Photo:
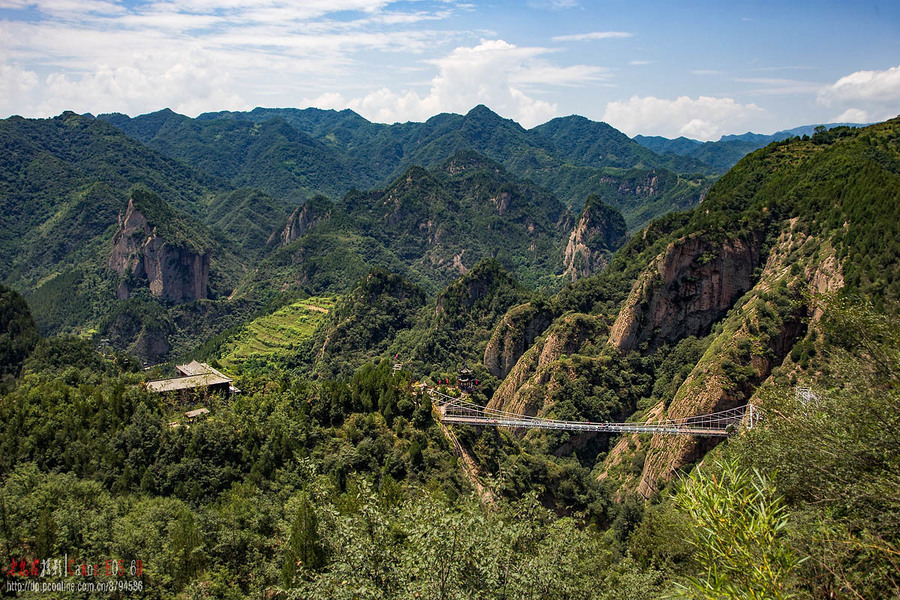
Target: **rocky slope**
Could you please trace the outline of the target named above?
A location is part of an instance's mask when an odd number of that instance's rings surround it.
[[[819,262],[797,255],[805,242],[816,243],[801,232],[792,231],[789,223],[786,227],[769,256],[759,282],[739,302],[737,307],[720,325],[713,343],[678,390],[670,404],[662,402],[655,412],[662,418],[675,419],[725,410],[748,403],[760,385],[784,362],[795,343],[806,335],[809,321],[815,322],[815,296],[834,291],[843,287],[843,278],[830,248],[824,248]],[[716,440],[684,437],[654,436],[650,443],[643,469],[635,489],[645,497],[649,497],[669,481],[680,467],[698,461]]]
[[[117,289],[117,297],[121,300],[127,299],[135,286],[145,284],[153,295],[169,303],[177,303],[207,298],[209,278],[210,254],[208,250],[202,251],[176,245],[160,236],[154,226],[150,224],[142,212],[136,209],[133,197],[128,203],[124,217],[120,218],[119,228],[112,241],[112,250],[109,261],[109,268],[124,278]]]
[[[563,275],[573,281],[579,278],[598,273],[606,266],[610,254],[622,246],[625,241],[627,232],[625,222],[620,213],[600,201],[599,197],[592,195],[587,200],[575,225],[570,234],[563,258],[565,269]]]
[[[493,395],[488,405],[491,408],[534,416],[548,407],[546,400],[553,392],[553,386],[549,385],[555,372],[566,368],[556,362],[565,355],[571,354],[583,349],[587,342],[601,342],[606,338],[607,326],[603,319],[595,316],[573,313],[560,318],[550,326],[519,359]]]
[[[295,241],[320,222],[330,219],[333,207],[332,203],[324,197],[315,197],[294,209],[280,233],[275,230],[266,242],[270,245],[286,245]]]
[[[527,349],[531,347],[537,337],[543,333],[551,323],[555,315],[552,309],[547,304],[527,303],[516,307],[506,313],[501,321],[493,331],[484,353],[483,363],[492,375],[501,379],[505,378],[513,368]]]
[[[774,378],[816,380],[808,359],[822,343],[816,324],[821,315],[818,297],[843,290],[895,302],[900,294],[900,204],[900,119],[860,130],[836,128],[805,140],[793,139],[768,146],[744,159],[712,188],[704,202],[681,220],[674,218],[634,236],[613,259],[615,265],[568,287],[550,303],[558,314],[573,306],[592,315],[563,317],[528,344],[525,325],[532,314],[527,307],[518,307],[501,319],[485,354],[485,367],[505,378],[490,401],[495,408],[585,420],[617,408],[634,412],[633,419],[680,418],[709,413],[759,401],[757,391]],[[622,436],[597,470],[602,478],[615,480],[622,490],[652,496],[681,469],[701,459],[717,440],[676,437]],[[598,326],[588,335],[562,335],[565,319],[571,319],[565,331],[578,332],[573,321],[595,319]],[[602,324],[606,315],[614,315],[607,340]],[[555,448],[574,447],[560,437]]]
[[[718,320],[740,295],[751,287],[751,279],[760,259],[760,243],[759,239],[712,241],[698,235],[676,240],[647,268],[633,287],[610,332],[610,343],[624,353],[648,341],[652,349],[664,342],[673,342],[689,335],[705,335],[712,324]]]

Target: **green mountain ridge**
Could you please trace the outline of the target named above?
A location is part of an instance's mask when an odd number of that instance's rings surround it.
[[[243,119],[191,119],[166,109],[162,111],[130,119],[122,115],[100,115],[98,119],[108,121],[126,133],[150,147],[221,179],[230,181],[235,187],[254,187],[292,205],[315,193],[340,196],[354,186],[367,187],[376,181],[357,169],[352,170],[329,148],[313,139],[278,116],[256,123]]]
[[[738,135],[722,135],[718,141],[699,142],[682,136],[674,139],[657,136],[636,135],[633,139],[644,147],[663,155],[675,155],[693,159],[710,166],[723,173],[732,167],[742,158],[751,152],[774,142],[782,141],[791,137],[810,136],[814,135],[819,127],[830,129],[837,127],[864,127],[865,125],[849,123],[832,123],[823,125],[808,125],[780,131],[770,135],[758,134],[750,132]]]
[[[290,198],[236,185],[242,178],[223,179],[241,152],[255,165],[271,165],[290,139],[321,149],[320,144],[276,117],[259,124],[228,118],[192,120],[167,110],[134,119],[115,114],[96,119],[69,113],[44,121],[10,119],[2,123],[11,146],[22,150],[8,155],[3,201],[10,215],[0,232],[4,252],[16,258],[6,263],[0,277],[27,296],[42,332],[105,336],[153,361],[172,352],[182,352],[237,323],[226,316],[233,310],[237,319],[272,302],[293,301],[298,295],[346,292],[372,268],[379,267],[404,275],[434,295],[483,258],[495,257],[527,285],[557,288],[564,268],[563,253],[575,217],[552,194],[507,172],[501,165],[467,149],[443,159],[430,170],[412,166],[381,191],[351,191],[335,203],[319,196],[296,207]],[[125,136],[104,119],[160,146],[197,135],[198,144],[185,146],[176,161]],[[600,237],[584,246],[600,260],[621,242]],[[254,130],[263,141],[246,140]],[[133,209],[135,222],[122,225]],[[210,168],[216,176],[201,174],[200,168]]]
[[[139,581],[150,597],[539,597],[613,600],[661,597],[772,598],[887,598],[897,596],[896,557],[900,542],[898,415],[900,411],[900,118],[864,128],[838,127],[769,144],[743,158],[714,184],[654,168],[567,166],[606,180],[575,209],[503,162],[461,146],[474,139],[500,150],[526,140],[528,132],[479,109],[471,118],[443,114],[430,122],[421,166],[407,165],[384,188],[295,202],[212,178],[206,188],[187,166],[140,145],[106,123],[70,115],[43,122],[3,122],[14,152],[3,157],[4,252],[29,251],[42,265],[0,263],[3,282],[13,274],[24,295],[0,285],[0,530],[8,556],[140,556],[147,566]],[[754,403],[762,417],[722,440],[687,436],[583,434],[562,430],[517,431],[441,423],[423,383],[451,396],[460,393],[453,382],[465,363],[480,381],[468,400],[500,410],[577,421],[674,420]],[[172,375],[167,364],[146,372],[126,353],[204,359],[217,368],[237,346],[243,350],[235,397],[198,396],[208,415],[188,418],[184,403],[147,392],[144,382]],[[375,134],[394,144],[390,126],[368,127],[351,113],[291,113],[326,136],[336,122],[345,128],[329,142],[336,149]],[[636,203],[633,209],[667,213],[628,235],[628,221],[606,198],[653,200],[688,185],[682,212]],[[124,174],[103,169],[105,146],[131,152]],[[97,326],[94,338],[38,337],[49,321],[58,331]],[[582,161],[608,152],[599,139],[571,150]],[[525,143],[511,160],[558,160]],[[333,306],[313,306],[314,290],[341,291]],[[165,128],[166,114],[144,124],[148,133]],[[218,128],[233,115],[197,120]],[[184,189],[164,177],[186,172]],[[101,354],[93,345],[102,335],[110,341]],[[403,125],[411,140],[424,129]]]
[[[530,286],[557,287],[563,264],[563,248],[574,218],[555,197],[530,183],[520,181],[506,173],[502,166],[468,150],[445,161],[432,171],[414,166],[382,191],[352,192],[329,208],[323,200],[305,217],[310,224],[301,237],[279,248],[260,264],[247,286],[281,286],[293,282],[308,287],[311,293],[320,293],[330,286],[343,290],[371,267],[381,267],[404,275],[433,294],[484,258],[496,258]],[[622,242],[619,238],[593,240],[590,251],[601,252]],[[335,271],[344,272],[342,284],[334,280]]]
[[[513,175],[530,179],[554,193],[565,203],[577,211],[587,196],[604,188],[606,201],[622,211],[631,230],[639,228],[658,215],[696,204],[711,180],[707,175],[718,171],[690,158],[658,156],[607,125],[575,116],[560,118],[529,130],[479,104],[465,115],[439,114],[422,123],[400,123],[389,125],[371,123],[351,111],[326,111],[318,109],[273,109],[257,108],[252,111],[207,113],[191,121],[168,110],[128,119],[122,115],[100,115],[139,139],[201,168],[200,153],[228,158],[210,132],[223,128],[246,135],[260,127],[277,128],[273,123],[285,123],[321,145],[318,155],[284,174],[284,164],[296,160],[291,152],[278,150],[274,172],[271,160],[253,171],[261,177],[246,173],[232,179],[234,186],[254,185],[276,196],[282,193],[279,183],[271,183],[268,178],[291,183],[308,195],[320,193],[339,197],[350,188],[365,189],[389,184],[413,165],[432,168],[460,151],[472,150],[500,163]],[[667,182],[647,194],[636,193],[628,180],[643,177]],[[169,121],[179,124],[171,132],[163,125]],[[253,144],[237,136],[234,143]],[[320,183],[317,190],[309,183],[314,179]],[[647,204],[642,211],[634,207]]]

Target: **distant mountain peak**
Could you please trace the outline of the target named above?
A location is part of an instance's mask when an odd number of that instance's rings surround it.
[[[493,111],[483,104],[479,104],[470,110],[465,116],[465,120],[468,122],[474,121],[493,125],[502,124],[515,127],[517,129],[524,129],[515,120],[505,118]]]
[[[473,117],[490,116],[501,118],[499,115],[483,104],[478,104],[469,111],[465,116],[469,117]]]

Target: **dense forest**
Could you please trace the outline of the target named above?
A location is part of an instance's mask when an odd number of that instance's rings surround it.
[[[101,356],[84,342],[65,338],[41,340],[25,361],[19,385],[2,400],[2,515],[5,563],[67,554],[81,561],[109,557],[141,561],[143,591],[150,597],[243,597],[271,589],[284,597],[443,597],[642,598],[670,594],[704,598],[785,597],[888,597],[897,592],[898,486],[898,322],[862,304],[835,299],[826,303],[829,372],[814,403],[798,401],[790,387],[774,384],[765,391],[763,424],[721,445],[689,476],[667,488],[651,503],[625,496],[570,458],[544,453],[539,442],[494,430],[460,430],[458,436],[490,471],[490,496],[477,495],[433,416],[429,399],[412,394],[408,372],[395,373],[388,362],[368,363],[350,377],[312,382],[293,376],[248,375],[238,380],[244,393],[230,402],[212,396],[203,401],[214,411],[206,421],[175,427],[181,408],[141,390],[138,364],[122,355]]]
[[[114,559],[142,567],[124,579],[150,597],[408,598],[887,598],[900,596],[900,209],[900,121],[860,128],[838,127],[776,141],[748,155],[716,181],[674,170],[698,165],[660,156],[600,124],[572,117],[527,131],[479,106],[466,116],[442,115],[422,124],[379,126],[330,111],[257,111],[187,119],[169,111],[141,117],[64,115],[40,122],[9,118],[0,130],[9,149],[2,181],[4,284],[0,289],[0,545],[8,581],[27,582],[34,560],[67,556],[78,564]],[[458,396],[457,375],[466,366],[479,381],[467,398],[495,409],[573,421],[651,421],[703,414],[754,403],[761,420],[720,442],[689,436],[523,431],[442,423],[427,388]],[[226,371],[240,393],[180,397],[149,392],[146,384],[194,358]],[[396,150],[389,162],[360,169],[361,190],[341,188],[376,143]],[[326,166],[284,164],[287,156],[329,157]],[[54,258],[30,262],[17,258],[23,252]]]

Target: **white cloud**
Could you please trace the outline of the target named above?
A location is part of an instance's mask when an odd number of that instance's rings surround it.
[[[759,86],[749,91],[752,93],[772,95],[811,94],[821,88],[821,83],[793,79],[779,78],[756,78],[736,78],[735,81],[754,84]]]
[[[95,112],[118,111],[138,114],[167,106],[191,115],[208,110],[235,109],[266,103],[284,105],[302,96],[332,90],[373,88],[385,80],[384,72],[361,66],[376,57],[388,61],[384,55],[402,53],[412,56],[439,48],[459,34],[451,31],[425,29],[422,22],[444,20],[455,8],[447,4],[428,11],[393,0],[185,0],[156,0],[130,5],[113,0],[0,0],[0,5],[12,8],[33,8],[41,17],[27,20],[0,19],[0,64],[6,65],[0,85],[0,115],[50,116],[66,109]],[[365,51],[365,61],[357,59]]]
[[[438,74],[431,80],[429,90],[424,95],[411,90],[396,92],[384,87],[361,97],[346,99],[338,94],[325,94],[311,101],[313,105],[325,108],[343,108],[348,106],[373,121],[388,122],[423,120],[441,112],[466,112],[477,104],[485,104],[499,114],[515,120],[527,128],[546,121],[558,114],[557,105],[526,94],[526,90],[543,86],[577,85],[606,77],[606,69],[587,65],[559,67],[538,58],[549,51],[539,47],[519,47],[501,40],[483,40],[475,47],[459,47],[443,58],[427,61],[438,67]]]
[[[629,135],[644,134],[671,137],[685,136],[693,139],[706,140],[718,139],[722,134],[746,129],[766,111],[753,104],[742,105],[729,98],[701,96],[695,99],[684,96],[674,99],[634,96],[628,100],[608,103],[603,120]]]
[[[628,32],[612,31],[602,31],[598,32],[594,32],[578,34],[555,36],[551,40],[559,42],[576,41],[586,41],[608,39],[618,39],[632,37],[633,34]]]
[[[580,5],[577,0],[529,0],[527,4],[531,8],[545,10],[561,10],[579,7]]]
[[[840,123],[869,123],[873,121],[866,112],[862,110],[851,108],[831,119],[831,122]]]
[[[97,113],[119,111],[135,114],[159,107],[170,107],[177,112],[194,115],[216,107],[220,109],[242,109],[251,108],[238,96],[228,91],[230,82],[227,69],[222,69],[214,57],[198,52],[193,56],[164,51],[133,60],[130,64],[115,66],[100,66],[92,72],[81,75],[53,73],[48,76],[44,87],[47,98],[37,106],[41,114],[57,114],[65,109]]]
[[[629,62],[629,65],[637,66],[641,66],[646,65],[653,64],[657,61],[643,60],[633,60]]]
[[[878,121],[893,117],[900,113],[900,66],[880,71],[861,70],[843,77],[836,82],[821,89],[818,94],[818,101],[827,106],[836,106],[849,109],[839,116],[854,115],[858,118],[865,117],[864,122]]]
[[[5,114],[19,114],[22,108],[19,100],[23,98],[30,98],[33,91],[39,83],[38,75],[34,72],[16,65],[4,63],[0,63],[0,110]]]
[[[587,82],[602,80],[608,77],[609,70],[603,67],[584,65],[576,65],[561,67],[550,64],[540,64],[516,71],[510,74],[510,83],[519,84],[525,86],[534,85],[542,87],[550,85],[569,86],[578,86],[583,85]]]
[[[0,3],[0,8],[24,9],[32,6],[42,13],[70,19],[93,13],[97,14],[112,15],[121,14],[125,12],[124,8],[115,2],[110,2],[102,0],[5,0]]]

